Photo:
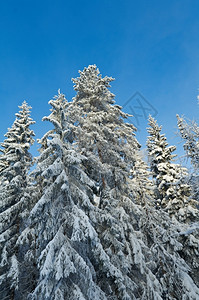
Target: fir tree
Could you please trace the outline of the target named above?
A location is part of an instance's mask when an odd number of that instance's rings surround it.
[[[32,158],[29,149],[34,141],[32,137],[35,133],[28,127],[35,123],[30,117],[30,108],[25,101],[19,106],[20,110],[16,115],[16,118],[12,126],[5,135],[6,139],[1,144],[1,150],[2,154],[0,158],[0,176],[1,180],[0,195],[0,266],[1,270],[0,285],[0,298],[3,299],[7,297],[10,299],[17,293],[19,282],[19,264],[18,260],[19,256],[18,249],[16,245],[16,241],[22,228],[22,221],[25,213],[28,209],[30,200],[30,194],[28,194],[28,172],[32,162]]]
[[[150,115],[149,119],[149,123],[150,127],[148,129],[149,136],[147,141],[147,145],[150,164],[152,174],[155,181],[156,187],[155,193],[157,206],[161,207],[167,210],[171,216],[174,216],[181,221],[188,221],[186,222],[194,221],[198,215],[198,211],[196,207],[197,202],[191,198],[191,188],[186,179],[188,174],[187,169],[182,167],[178,164],[173,163],[173,158],[177,155],[171,154],[176,150],[176,146],[168,146],[168,144],[165,135],[161,133],[161,126],[158,126],[157,122]]]
[[[196,170],[198,170],[199,168],[199,127],[196,122],[192,122],[192,124],[188,124],[183,117],[181,117],[178,115],[177,114],[178,128],[179,130],[182,138],[184,141],[185,142],[183,146],[185,151],[186,151],[187,156],[191,159],[191,162]]]
[[[183,146],[187,156],[191,161],[192,166],[193,164],[193,170],[190,175],[189,178],[190,183],[192,187],[194,197],[199,201],[199,177],[198,173],[199,167],[199,127],[197,123],[196,122],[188,123],[186,122],[184,118],[177,115],[178,127],[181,137],[184,141],[184,145]]]
[[[135,137],[136,127],[123,121],[129,116],[121,111],[121,106],[114,104],[114,96],[108,89],[113,78],[105,76],[104,79],[95,65],[90,65],[81,72],[79,70],[80,75],[77,79],[73,79],[74,87],[78,94],[73,98],[73,122],[79,125],[74,128],[75,137],[79,151],[88,157],[86,171],[99,186],[101,195],[108,189],[122,189],[129,175],[131,169],[134,165],[136,156],[140,146]],[[103,205],[101,201],[100,205]]]

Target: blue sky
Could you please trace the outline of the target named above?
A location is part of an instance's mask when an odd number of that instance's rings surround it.
[[[49,114],[49,107],[48,102],[57,92],[59,87],[69,101],[74,96],[73,85],[70,78],[78,76],[78,71],[91,64],[96,64],[104,76],[108,75],[117,79],[112,84],[111,90],[116,96],[116,103],[123,105],[138,91],[157,112],[157,118],[168,138],[170,144],[175,144],[177,141],[175,137],[176,125],[175,113],[184,114],[191,119],[198,119],[199,107],[196,99],[199,86],[199,0],[135,1],[106,0],[95,1],[33,0],[0,1],[0,101],[1,105],[0,114],[0,140],[3,140],[8,127],[12,125],[19,105],[25,100],[33,107],[32,116],[36,122],[34,129],[38,138],[44,134],[48,127],[46,122],[41,122],[42,117]],[[131,108],[138,109],[139,127],[137,138],[144,145],[146,137],[145,129],[147,122],[135,99],[130,102],[130,106],[125,106],[123,111],[127,111]]]

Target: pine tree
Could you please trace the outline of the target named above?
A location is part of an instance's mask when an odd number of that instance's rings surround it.
[[[187,122],[184,117],[177,116],[177,122],[179,131],[182,138],[184,142],[183,146],[187,157],[190,158],[193,167],[187,176],[187,180],[192,189],[192,194],[195,200],[199,201],[199,177],[198,173],[199,167],[199,125],[195,122]],[[182,254],[185,259],[191,268],[195,281],[199,285],[199,230],[198,223],[193,223],[189,229],[185,230],[180,236],[184,247],[183,248]],[[197,206],[199,209],[199,205],[197,201]]]
[[[19,277],[18,250],[16,246],[16,241],[22,228],[22,221],[25,211],[27,211],[29,206],[30,196],[28,193],[28,172],[32,162],[32,158],[29,149],[34,141],[32,137],[35,133],[28,127],[35,123],[30,117],[30,108],[25,101],[19,106],[20,110],[19,113],[16,113],[16,118],[12,126],[5,135],[6,139],[1,144],[0,168],[1,187],[0,188],[0,267],[1,271],[0,284],[0,298],[3,299],[7,297],[11,300],[18,288],[19,282]]]
[[[178,126],[181,136],[185,142],[183,146],[185,151],[186,151],[187,155],[191,160],[191,162],[196,170],[198,170],[199,168],[199,127],[196,122],[192,122],[192,124],[188,124],[182,116],[181,118],[178,114],[177,116]]]
[[[130,170],[134,165],[135,161],[135,157],[140,146],[135,137],[136,127],[123,121],[129,116],[121,111],[121,106],[114,104],[114,96],[108,89],[113,78],[105,76],[104,79],[95,65],[90,65],[81,72],[79,70],[80,75],[77,79],[73,79],[74,87],[78,94],[73,98],[73,122],[79,125],[74,128],[75,137],[79,151],[87,156],[88,160],[86,168],[86,172],[95,180],[96,184],[99,185],[101,194],[106,193],[106,189],[115,188],[118,190],[121,189],[129,176]],[[103,206],[102,201],[99,205]]]
[[[178,164],[173,163],[173,160],[176,155],[172,154],[177,148],[174,146],[168,146],[168,144],[165,135],[161,133],[162,126],[158,126],[157,122],[150,115],[149,119],[149,123],[150,127],[148,129],[149,136],[147,141],[147,145],[149,158],[151,169],[156,186],[155,195],[156,193],[156,202],[158,206],[163,208],[169,212],[170,216],[174,216],[181,221],[186,222],[194,221],[198,215],[198,211],[196,207],[197,202],[191,198],[191,188],[186,179],[188,174],[187,169],[182,167]]]
[[[194,197],[199,201],[199,177],[198,173],[199,167],[199,127],[196,122],[188,123],[186,122],[184,118],[177,115],[178,127],[181,136],[184,141],[185,142],[183,146],[188,158],[192,159],[191,160],[191,164],[192,164],[194,168],[189,177],[189,180],[192,187]]]

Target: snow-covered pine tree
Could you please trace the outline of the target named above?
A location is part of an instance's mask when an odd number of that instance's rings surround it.
[[[19,108],[19,113],[16,113],[16,118],[12,126],[5,135],[6,139],[1,143],[0,170],[1,185],[0,188],[0,275],[0,299],[12,299],[15,294],[15,290],[17,291],[19,283],[19,270],[18,259],[19,253],[15,243],[19,235],[22,228],[22,220],[24,216],[24,212],[28,209],[31,196],[28,192],[28,172],[32,162],[32,157],[29,150],[34,141],[33,139],[34,133],[29,127],[35,123],[30,117],[30,108],[25,100]]]
[[[189,177],[190,183],[192,187],[194,196],[197,201],[199,201],[199,153],[199,127],[197,123],[196,122],[188,123],[185,119],[184,117],[179,117],[181,116],[177,115],[177,119],[178,127],[181,137],[184,141],[184,145],[183,146],[187,156],[191,161],[192,166],[193,164],[193,170],[190,175]]]
[[[177,115],[178,128],[182,138],[184,141],[185,142],[183,146],[185,151],[186,151],[187,156],[191,159],[191,162],[195,169],[198,170],[199,170],[199,127],[197,123],[195,122],[193,122],[190,124],[187,123],[184,118]]]
[[[135,158],[140,147],[140,145],[135,137],[135,133],[136,129],[133,124],[129,124],[124,122],[128,115],[121,111],[121,106],[114,104],[114,96],[108,89],[113,78],[105,76],[104,79],[95,65],[90,65],[82,71],[79,71],[80,77],[73,79],[75,92],[77,90],[77,94],[73,99],[73,117],[75,137],[79,151],[88,157],[87,165],[85,167],[86,172],[89,174],[99,187],[101,195],[110,189],[120,190],[126,187],[125,183],[129,175],[131,168],[134,166]],[[101,198],[100,206],[103,207],[105,199]]]
[[[193,198],[197,200],[197,206],[199,209],[199,148],[199,125],[195,122],[187,122],[185,118],[177,115],[177,122],[179,131],[182,138],[184,142],[183,146],[187,157],[190,158],[193,169],[191,169],[186,179],[191,187],[192,191]],[[183,249],[181,254],[190,266],[192,270],[193,277],[195,278],[195,282],[199,285],[199,228],[198,223],[194,223],[190,227],[180,234],[180,240],[183,245]]]
[[[155,191],[156,201],[157,206],[163,208],[169,212],[170,216],[174,216],[180,221],[187,222],[194,221],[198,215],[198,211],[196,207],[197,202],[191,197],[191,188],[186,179],[188,174],[187,169],[183,167],[178,164],[173,163],[173,158],[177,155],[171,154],[176,150],[176,146],[168,146],[168,144],[165,135],[161,133],[162,127],[158,125],[156,120],[150,116],[149,119],[149,126],[148,130],[149,136],[147,140],[147,146],[149,159],[151,170],[155,183],[156,187]]]

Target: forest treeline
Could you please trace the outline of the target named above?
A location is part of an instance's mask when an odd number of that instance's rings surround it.
[[[175,161],[176,146],[169,146],[161,127],[153,117],[149,115],[147,146],[148,164],[142,156],[141,147],[136,138],[136,128],[127,122],[128,116],[114,100],[114,96],[109,90],[112,77],[103,77],[95,65],[91,65],[79,72],[79,77],[73,80],[76,96],[69,102],[60,91],[50,102],[50,114],[42,119],[51,123],[52,127],[38,142],[40,146],[38,157],[33,158],[29,150],[34,141],[34,123],[30,114],[31,107],[24,101],[20,107],[13,125],[9,128],[1,145],[0,153],[0,299],[21,300],[25,299],[52,300],[129,300],[133,299],[160,300],[174,299],[191,300],[199,299],[199,137],[199,127],[197,123],[186,121],[184,117],[177,115],[177,122],[186,155],[193,167],[189,170]]]

